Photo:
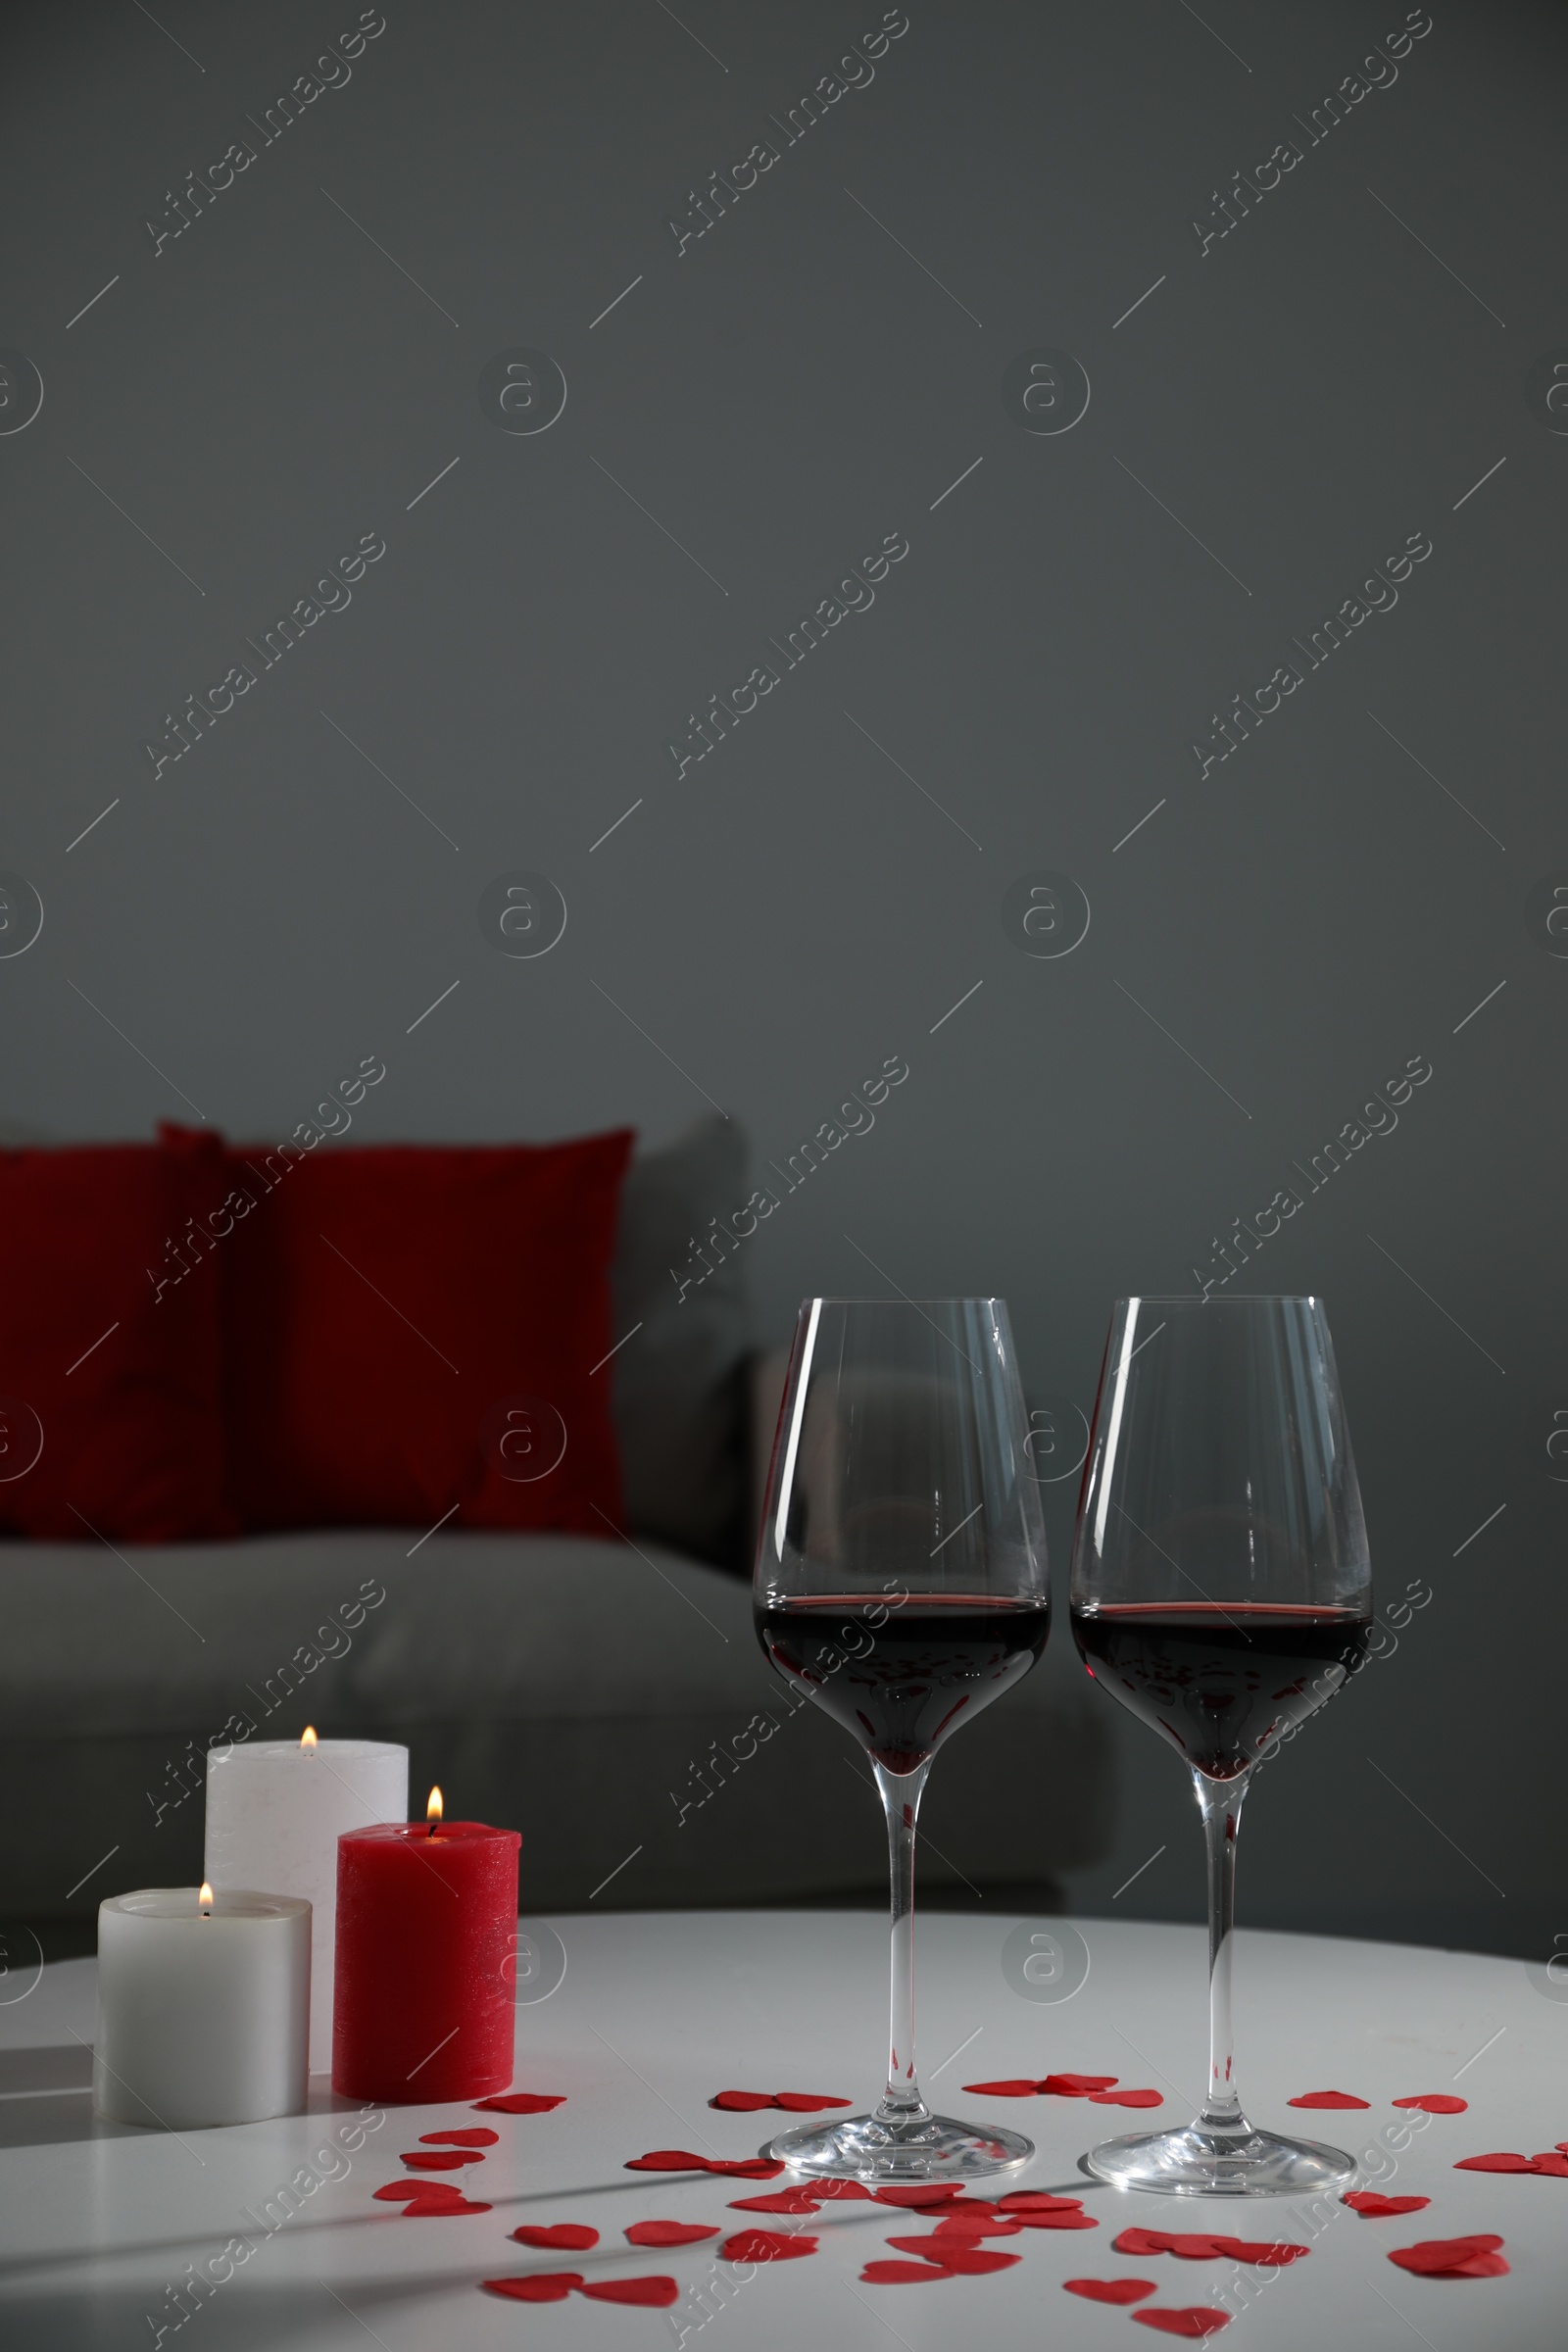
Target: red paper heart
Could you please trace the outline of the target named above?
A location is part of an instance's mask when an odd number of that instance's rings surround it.
[[[883,2187],[872,2192],[875,2201],[906,2209],[916,2209],[950,2204],[962,2194],[957,2183],[916,2183]]]
[[[1507,2275],[1510,2267],[1504,2257],[1499,2254],[1484,2252],[1463,2263],[1453,2266],[1449,2270],[1432,2275],[1443,2277],[1486,2278]]]
[[[455,2147],[485,2148],[499,2143],[499,2133],[487,2128],[472,2128],[420,2134],[421,2145],[447,2145]]]
[[[660,2247],[678,2246],[697,2242],[719,2234],[718,2226],[705,2226],[659,2220],[652,2220],[631,2225],[623,2233],[630,2244],[641,2246]]]
[[[897,2250],[923,2258],[957,2273],[979,2275],[1011,2265],[1021,2259],[1016,2255],[992,2253],[962,2236],[890,2236],[887,2242]]]
[[[484,2202],[471,2202],[454,2191],[450,2196],[423,2197],[413,2200],[405,2205],[403,2218],[434,2218],[447,2216],[489,2213],[493,2206]]]
[[[540,2303],[564,2301],[572,2290],[583,2285],[582,2274],[574,2272],[537,2273],[503,2278],[482,2279],[479,2284],[487,2291],[521,2302]]]
[[[780,2109],[792,2112],[806,2112],[850,2107],[853,2103],[850,2099],[823,2094],[811,2094],[801,2092],[779,2092],[774,2095],[774,2105]]]
[[[1533,2159],[1515,2152],[1491,2152],[1456,2161],[1453,2169],[1493,2173],[1528,2173],[1534,2169]]]
[[[596,2229],[583,2225],[561,2224],[550,2226],[520,2226],[510,2233],[515,2241],[534,2248],[573,2251],[586,2251],[598,2243],[600,2234]]]
[[[1532,2170],[1540,2175],[1563,2178],[1568,2177],[1568,2155],[1554,2149],[1536,2155],[1532,2161]]]
[[[722,2160],[704,2157],[685,2150],[662,2149],[648,2152],[637,2159],[627,2160],[623,2169],[662,2172],[691,2171],[751,2179],[769,2179],[778,2177],[785,2170],[784,2163],[767,2159]]]
[[[513,2115],[541,2113],[551,2110],[565,2102],[565,2094],[550,2095],[523,2093],[510,2093],[487,2097],[472,2103],[476,2111],[498,2112]]]
[[[1344,2195],[1341,2201],[1364,2218],[1388,2218],[1423,2209],[1432,2201],[1426,2196],[1387,2197],[1373,2191],[1353,2191]]]
[[[1447,2094],[1421,2094],[1414,2096],[1394,2099],[1392,2103],[1396,2108],[1421,2110],[1436,2115],[1450,2115],[1467,2111],[1468,2103],[1465,2099]]]
[[[479,2153],[460,2150],[436,2151],[422,2148],[416,2151],[400,2153],[399,2160],[412,2169],[429,2172],[438,2172],[460,2169],[469,2164],[484,2161]]]
[[[1402,2269],[1417,2275],[1440,2276],[1452,2274],[1478,2276],[1502,2275],[1494,2270],[1466,2271],[1466,2266],[1482,2257],[1497,2257],[1504,2241],[1497,2234],[1483,2234],[1420,2241],[1410,2246],[1389,2251],[1388,2259]]]
[[[731,2209],[786,2215],[815,2215],[818,2209],[817,2191],[795,2187],[755,2197],[730,2200]]]
[[[977,2239],[989,2236],[1003,2236],[1019,2233],[1024,2226],[1020,2217],[996,2214],[970,2213],[959,2207],[936,2222],[935,2236]]]
[[[1037,2190],[1024,2189],[1008,2192],[997,2200],[998,2209],[1003,2212],[1051,2211],[1081,2207],[1082,2199]]]
[[[961,2086],[965,2093],[994,2097],[1023,2097],[1037,2095],[1044,2087],[1042,2081],[1031,2078],[1013,2078],[966,2084]]]
[[[908,2261],[875,2260],[866,2264],[860,2275],[860,2282],[880,2284],[914,2283],[949,2278],[956,2275],[953,2270],[923,2262]]]
[[[1100,2279],[1087,2278],[1068,2278],[1062,2282],[1066,2290],[1095,2301],[1117,2305],[1128,2305],[1158,2291],[1154,2283],[1135,2278]]]
[[[708,2103],[714,2109],[739,2112],[750,2112],[773,2107],[775,2103],[773,2094],[733,2089],[714,2094]]]
[[[1234,2260],[1261,2267],[1279,2268],[1286,2267],[1308,2254],[1309,2248],[1297,2242],[1248,2241],[1236,2237],[1228,2236],[1213,2240],[1220,2252]]]
[[[1024,2228],[1034,2230],[1066,2230],[1098,2228],[1100,2224],[1096,2218],[1085,2213],[1081,2209],[1066,2208],[1058,2210],[1032,2209],[1018,2212],[1015,2217]]]
[[[1132,2313],[1134,2321],[1169,2333],[1194,2338],[1202,2338],[1221,2329],[1229,2324],[1230,2314],[1206,2307],[1152,2307]]]
[[[1325,2090],[1304,2094],[1291,2099],[1287,2104],[1298,2109],[1357,2110],[1369,2108],[1370,2102],[1356,2096],[1334,2090]]]
[[[1038,2086],[1043,2093],[1070,2097],[1084,2097],[1113,2088],[1117,2083],[1119,2078],[1071,2073],[1049,2074]]]
[[[1112,2242],[1112,2251],[1135,2257],[1143,2257],[1167,2252],[1170,2241],[1166,2233],[1135,2226],[1125,2229]]]
[[[1228,2254],[1239,2241],[1211,2232],[1185,2232],[1165,2234],[1165,2250],[1180,2259],[1199,2261],[1215,2259]]]
[[[719,2251],[725,2260],[741,2264],[756,2264],[796,2258],[815,2254],[819,2241],[815,2235],[783,2232],[753,2229],[737,2232],[725,2239]]]
[[[1133,2109],[1147,2109],[1162,2104],[1162,2094],[1152,2089],[1127,2089],[1089,2093],[1090,2103]]]
[[[656,2275],[638,2278],[601,2281],[579,2285],[578,2290],[587,2298],[619,2304],[666,2308],[678,2299],[679,2289],[673,2278]]]

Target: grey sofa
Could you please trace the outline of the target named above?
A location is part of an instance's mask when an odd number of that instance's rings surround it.
[[[741,1140],[716,1121],[633,1164],[616,1271],[617,1315],[645,1326],[619,1366],[616,1405],[634,1542],[442,1531],[322,1531],[164,1548],[0,1543],[0,1921],[31,1926],[53,1949],[69,1949],[104,1895],[143,1885],[194,1884],[200,1876],[206,1747],[223,1738],[359,1735],[408,1742],[414,1804],[438,1781],[451,1813],[519,1828],[523,1912],[882,1897],[885,1852],[865,1760],[815,1709],[796,1707],[755,1643],[744,1567],[761,1432],[770,1436],[781,1367],[753,1364],[733,1267],[677,1306],[667,1273],[713,1209],[744,1195]],[[1080,1681],[1034,1674],[946,1750],[927,1801],[921,1869],[925,1893],[1001,1890],[1050,1904],[1056,1873],[1094,1861],[1110,1844],[1110,1743]]]

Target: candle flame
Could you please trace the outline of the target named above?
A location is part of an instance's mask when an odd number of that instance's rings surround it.
[[[316,1750],[318,1743],[318,1736],[313,1726],[307,1726],[302,1736],[300,1744],[303,1752],[310,1753]]]
[[[427,1821],[433,1825],[443,1820],[444,1809],[443,1797],[439,1785],[431,1788],[427,1803]]]
[[[204,1882],[199,1891],[199,1909],[202,1916],[211,1916],[214,1902],[214,1891],[211,1886]]]

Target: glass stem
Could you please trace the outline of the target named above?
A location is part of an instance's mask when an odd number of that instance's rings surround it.
[[[875,1763],[873,1769],[886,1813],[889,1838],[891,1904],[890,2049],[886,2094],[876,2112],[878,2122],[896,2125],[918,2124],[929,2115],[917,2083],[914,2050],[913,1880],[917,1815],[930,1766],[929,1758],[908,1775],[894,1775]]]
[[[1232,2001],[1235,1866],[1239,1817],[1250,1780],[1247,1773],[1228,1781],[1217,1781],[1197,1770],[1194,1779],[1206,1840],[1209,1947],[1209,2079],[1203,2109],[1198,2121],[1200,2128],[1230,2132],[1250,2130],[1235,2086]]]

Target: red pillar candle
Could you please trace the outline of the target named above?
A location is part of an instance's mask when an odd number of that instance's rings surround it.
[[[381,1824],[344,1834],[338,1839],[332,2083],[335,2091],[360,2100],[411,2103],[484,2096],[510,2088],[514,2068],[514,1984],[520,1834],[476,1823]]]

